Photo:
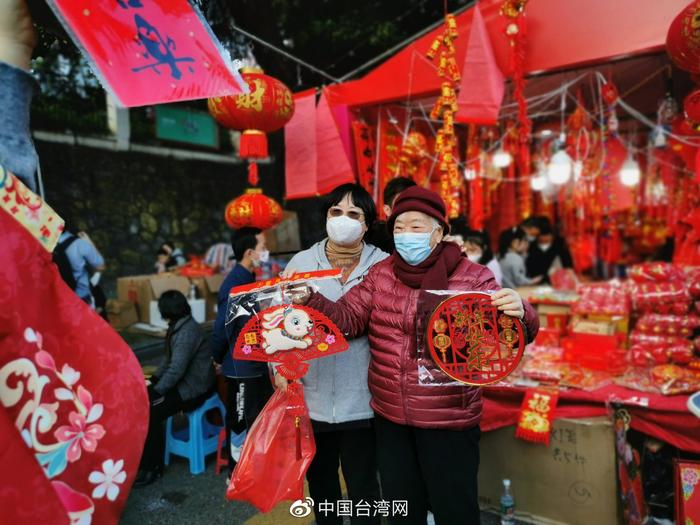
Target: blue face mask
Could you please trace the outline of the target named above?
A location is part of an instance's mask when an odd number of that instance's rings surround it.
[[[430,244],[430,240],[432,232],[424,233],[400,233],[394,235],[394,241],[396,250],[405,262],[413,266],[417,265],[426,260],[432,251]]]

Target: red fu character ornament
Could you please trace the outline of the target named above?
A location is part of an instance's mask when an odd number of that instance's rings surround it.
[[[235,288],[231,291],[228,310],[234,324],[238,315],[250,316],[241,329],[233,350],[234,359],[260,361],[278,364],[276,371],[289,381],[286,391],[276,390],[248,433],[240,458],[233,473],[226,498],[248,501],[263,512],[269,511],[279,502],[285,500],[295,501],[303,498],[303,479],[315,453],[315,442],[301,382],[296,381],[303,377],[310,367],[306,361],[344,351],[348,348],[347,342],[336,326],[326,316],[311,308],[290,304],[285,288],[306,281],[340,277],[340,270],[329,270],[294,275],[287,279],[277,279]]]
[[[462,383],[473,386],[482,386],[497,382],[508,376],[517,366],[523,355],[525,343],[525,336],[521,321],[498,311],[491,303],[491,295],[483,292],[465,292],[453,296],[440,303],[428,320],[427,331],[427,345],[434,361],[445,374]]]

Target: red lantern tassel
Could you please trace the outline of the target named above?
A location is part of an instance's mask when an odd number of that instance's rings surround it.
[[[259,174],[258,167],[257,163],[253,161],[249,163],[248,170],[248,179],[249,183],[253,186],[257,186],[259,182]]]
[[[268,157],[268,147],[266,135],[264,132],[256,130],[247,130],[242,133],[240,143],[239,152],[240,158],[264,158]]]

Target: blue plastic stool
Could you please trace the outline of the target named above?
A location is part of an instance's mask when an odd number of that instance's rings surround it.
[[[689,411],[699,418],[700,418],[700,391],[699,391],[689,397],[687,404]]]
[[[203,473],[205,469],[205,457],[217,451],[218,443],[218,436],[222,426],[213,425],[208,422],[205,416],[207,412],[214,409],[219,410],[223,421],[225,421],[226,409],[215,392],[211,397],[206,400],[200,407],[186,414],[188,421],[188,427],[173,433],[172,426],[172,416],[166,420],[166,436],[164,462],[168,466],[171,454],[188,458],[191,473],[195,475]]]

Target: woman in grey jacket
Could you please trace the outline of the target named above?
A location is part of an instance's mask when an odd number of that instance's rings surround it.
[[[151,483],[161,476],[164,468],[164,443],[165,437],[163,423],[167,418],[180,411],[191,411],[198,407],[206,400],[213,390],[215,376],[206,336],[202,328],[191,316],[191,310],[186,298],[181,292],[172,290],[163,293],[158,302],[161,315],[169,324],[165,341],[165,357],[161,365],[147,383],[150,403],[150,414],[149,427],[139,472],[134,486],[143,486]]]
[[[369,504],[379,499],[375,453],[375,440],[372,425],[374,414],[369,405],[370,395],[367,384],[367,375],[369,363],[369,345],[366,335],[349,341],[348,351],[312,361],[309,371],[302,380],[306,399],[313,425],[317,451],[307,475],[311,497],[317,502],[343,500],[338,473],[340,465],[348,490],[348,498],[357,504],[362,500]],[[332,301],[336,301],[355,285],[359,284],[372,266],[389,256],[376,247],[363,243],[363,237],[376,218],[376,209],[370,194],[359,185],[345,184],[332,191],[326,201],[327,231],[328,237],[294,256],[287,266],[285,273],[331,269],[337,268],[343,271],[341,279],[319,281],[319,292]],[[315,507],[316,521],[319,525],[342,524],[342,518],[334,512],[319,512]],[[276,387],[286,388],[286,380],[275,374]],[[379,523],[379,518],[361,518],[362,523]],[[354,524],[358,518],[351,518]]]

